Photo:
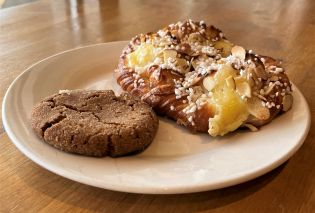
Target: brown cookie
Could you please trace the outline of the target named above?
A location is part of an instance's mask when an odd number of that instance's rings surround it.
[[[126,94],[116,97],[113,91],[109,90],[95,91],[73,90],[75,91],[64,91],[46,98],[35,106],[33,109],[31,118],[32,126],[38,136],[51,145],[61,150],[68,152],[91,156],[107,156],[116,157],[143,151],[152,141],[156,133],[158,126],[158,119],[152,109],[146,104]]]

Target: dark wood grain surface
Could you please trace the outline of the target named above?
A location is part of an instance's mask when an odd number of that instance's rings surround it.
[[[37,61],[56,53],[79,46],[119,40],[127,40],[141,32],[154,31],[172,22],[185,19],[204,20],[222,29],[226,36],[235,43],[264,55],[269,55],[282,60],[290,78],[299,88],[305,96],[311,109],[312,121],[315,117],[315,79],[315,2],[311,0],[290,0],[286,1],[260,0],[231,0],[213,1],[209,0],[187,1],[124,0],[118,1],[111,0],[101,1],[94,0],[60,1],[40,1],[0,10],[0,98],[1,102],[8,87],[15,78],[26,68]],[[18,151],[8,138],[2,127],[0,129],[0,212],[67,212],[71,211],[94,212],[232,212],[315,212],[315,127],[311,124],[311,130],[303,146],[288,162],[268,174],[247,183],[220,190],[182,195],[146,195],[115,192],[92,187],[71,181],[51,173],[35,164]]]

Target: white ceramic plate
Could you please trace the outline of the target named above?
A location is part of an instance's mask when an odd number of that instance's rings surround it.
[[[274,121],[257,132],[239,131],[224,137],[212,138],[205,134],[192,134],[177,125],[172,121],[161,119],[157,135],[151,146],[141,154],[114,159],[108,157],[100,158],[86,157],[62,152],[46,144],[36,137],[30,126],[30,113],[33,105],[46,96],[56,93],[62,89],[76,89],[80,88],[95,89],[118,89],[113,77],[113,71],[116,67],[120,53],[126,42],[114,42],[80,48],[64,52],[45,59],[29,68],[14,81],[6,93],[3,104],[3,123],[9,137],[19,150],[36,163],[49,170],[64,177],[83,183],[107,189],[129,192],[159,194],[196,192],[216,189],[233,185],[255,178],[273,169],[288,160],[298,149],[302,144],[308,132],[310,124],[310,115],[308,106],[304,98],[298,89],[294,87],[294,102],[292,110],[278,117]]]

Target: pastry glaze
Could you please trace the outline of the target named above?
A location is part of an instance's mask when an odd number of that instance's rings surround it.
[[[208,132],[211,136],[223,135],[242,126],[255,130],[259,127],[269,122],[280,112],[289,110],[292,104],[291,84],[280,63],[271,57],[257,55],[251,50],[246,50],[242,47],[233,44],[225,38],[220,30],[212,26],[207,26],[203,21],[197,22],[190,20],[170,25],[156,33],[141,34],[134,37],[124,49],[120,58],[118,68],[115,73],[118,84],[126,91],[140,98],[154,108],[159,115],[164,115],[176,121],[194,132]]]

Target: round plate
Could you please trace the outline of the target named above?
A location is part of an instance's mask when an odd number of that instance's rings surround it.
[[[15,80],[8,90],[3,102],[3,121],[5,129],[9,137],[19,150],[32,160],[43,167],[57,174],[79,182],[107,189],[127,192],[159,194],[186,193],[217,189],[240,183],[257,177],[273,169],[288,160],[298,149],[302,144],[308,132],[310,124],[310,114],[308,106],[303,96],[298,89],[294,86],[294,104],[290,111],[278,117],[257,132],[243,131],[237,131],[226,136],[213,138],[205,134],[193,134],[171,121],[161,118],[158,132],[151,146],[141,154],[113,159],[108,157],[102,158],[95,158],[65,153],[56,149],[37,138],[31,128],[30,121],[30,113],[33,106],[46,96],[56,93],[62,89],[113,89],[117,91],[118,87],[113,77],[113,70],[116,68],[121,51],[126,42],[114,42],[80,48],[64,52],[45,59],[30,67]]]

